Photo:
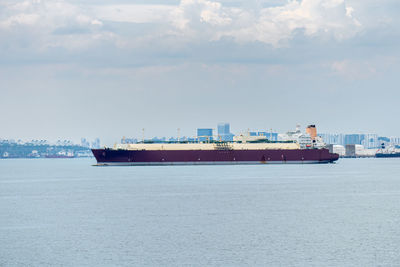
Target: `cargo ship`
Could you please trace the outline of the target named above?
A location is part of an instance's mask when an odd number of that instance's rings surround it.
[[[376,153],[375,157],[378,158],[396,158],[400,157],[400,153],[398,152],[396,153]]]
[[[175,142],[153,143],[144,141],[140,143],[132,144],[117,144],[112,148],[92,149],[93,154],[97,161],[97,165],[109,166],[116,165],[137,166],[160,165],[224,165],[247,164],[287,164],[291,163],[298,164],[332,163],[338,160],[339,155],[331,152],[319,141],[315,131],[312,128],[308,135],[299,135],[298,141],[278,141],[272,142],[262,137],[246,136],[240,135],[231,142],[214,141],[206,142]]]
[[[400,152],[393,147],[390,147],[386,148],[386,146],[383,142],[381,145],[381,149],[377,151],[377,152],[375,155],[376,158],[396,158],[400,157]]]

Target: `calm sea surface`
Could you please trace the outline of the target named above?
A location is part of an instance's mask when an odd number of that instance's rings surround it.
[[[400,266],[400,159],[342,159],[337,164],[323,165],[205,166],[153,167],[93,167],[94,159],[38,159],[34,160],[0,160],[0,266]]]

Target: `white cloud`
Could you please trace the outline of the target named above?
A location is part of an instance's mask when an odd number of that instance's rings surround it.
[[[193,26],[196,26],[196,24],[207,24],[211,26],[224,26],[230,24],[232,21],[232,19],[228,13],[230,9],[223,8],[221,3],[204,0],[182,0],[180,4],[174,11],[171,18],[174,23],[182,28]]]
[[[33,25],[39,20],[40,16],[37,14],[28,14],[22,13],[10,17],[0,23],[0,26],[5,28],[9,28],[15,25],[26,25],[28,26]]]
[[[161,5],[104,5],[102,6],[96,6],[90,7],[91,12],[97,17],[102,20],[105,20],[117,22],[144,23],[162,23],[167,21],[169,13],[175,8],[173,6]]]
[[[330,64],[330,69],[337,75],[345,78],[349,80],[354,80],[371,79],[377,77],[382,76],[396,69],[399,64],[399,60],[396,56],[390,55],[392,56],[369,56],[368,59],[347,59],[335,61]]]
[[[10,48],[10,43],[14,46],[18,46],[19,42],[23,41],[25,49],[30,47],[37,51],[43,51],[50,47],[64,47],[68,49],[77,49],[86,48],[96,43],[100,40],[110,40],[112,33],[101,30],[103,24],[100,20],[90,14],[85,8],[74,5],[62,0],[26,0],[26,1],[14,3],[9,1],[2,6],[3,11],[0,17],[0,45],[3,43]]]
[[[355,60],[344,60],[340,61],[336,61],[331,64],[331,68],[334,72],[336,74],[346,78],[346,79],[353,80],[365,79],[370,78],[378,74],[377,63],[364,60],[363,61]]]
[[[145,40],[152,40],[169,36],[188,42],[200,41],[204,42],[218,40],[224,37],[228,37],[240,43],[261,42],[277,47],[284,45],[300,30],[307,36],[331,36],[338,40],[350,38],[360,30],[362,24],[353,16],[354,8],[346,4],[345,0],[316,0],[290,1],[280,6],[257,9],[244,6],[240,7],[227,7],[217,1],[201,0],[182,0],[178,6],[164,5],[113,5],[87,6],[72,4],[66,0],[27,0],[15,3],[9,2],[2,5],[3,13],[0,17],[0,29],[12,31],[15,27],[30,27],[34,29],[43,47],[56,46],[79,47],[79,41],[85,47],[101,40],[127,44]],[[115,33],[102,27],[109,22],[150,23],[159,26],[146,34],[146,38],[142,35]],[[64,33],[54,36],[53,32]],[[76,33],[77,38],[69,38]],[[141,25],[132,25],[133,28]],[[68,32],[69,37],[65,36]]]
[[[259,10],[239,8],[223,7],[220,3],[204,0],[183,0],[180,5],[171,15],[173,24],[181,31],[180,33],[189,37],[195,36],[213,40],[218,39],[224,36],[231,37],[240,42],[251,42],[258,41],[276,46],[280,46],[284,42],[292,38],[296,30],[303,30],[307,36],[324,35],[331,34],[335,39],[340,40],[352,37],[360,30],[361,23],[352,16],[354,9],[346,4],[344,0],[313,0],[291,1],[284,5],[276,7],[263,8]]]

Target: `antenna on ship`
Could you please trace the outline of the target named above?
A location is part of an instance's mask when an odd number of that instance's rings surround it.
[[[142,141],[144,144],[145,138],[145,128],[142,128]]]
[[[178,137],[177,138],[179,144],[180,141],[180,128],[177,128],[177,135]]]

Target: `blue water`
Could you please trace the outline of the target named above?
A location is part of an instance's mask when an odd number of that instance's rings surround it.
[[[33,160],[0,160],[0,266],[400,266],[400,159],[341,159],[338,164],[322,165],[205,166],[127,167],[93,167],[94,159],[37,159]]]

